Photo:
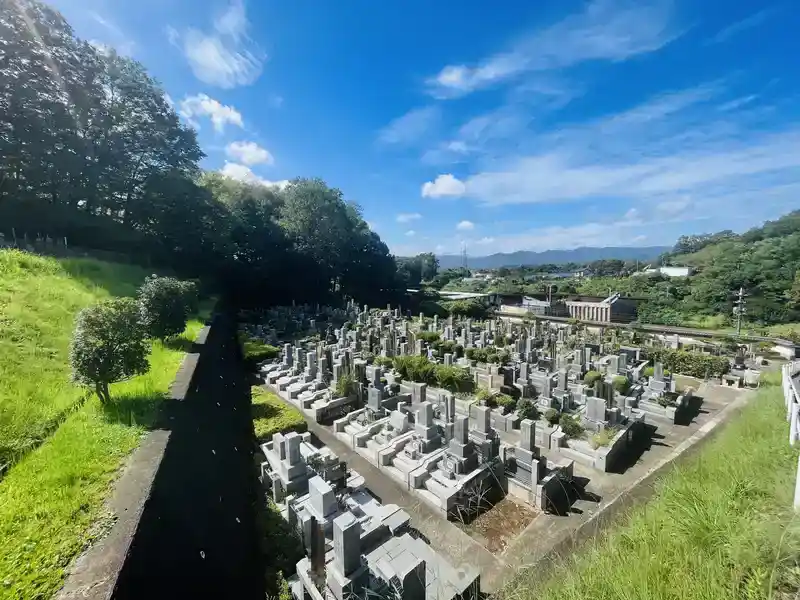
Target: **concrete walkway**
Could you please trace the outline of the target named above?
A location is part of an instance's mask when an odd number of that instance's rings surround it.
[[[394,503],[408,512],[412,519],[411,525],[422,533],[428,540],[432,547],[447,557],[454,567],[464,564],[473,565],[481,574],[481,590],[488,593],[495,591],[506,564],[453,524],[444,519],[440,514],[384,473],[341,441],[326,427],[317,423],[306,416],[309,431],[316,436],[352,468],[362,475],[370,492],[383,503]]]

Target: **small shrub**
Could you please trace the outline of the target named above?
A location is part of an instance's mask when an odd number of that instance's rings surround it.
[[[429,361],[426,357],[420,356],[402,356],[394,358],[394,369],[405,379],[421,383],[434,384],[436,380],[435,369],[435,365]]]
[[[671,372],[698,378],[713,377],[719,377],[727,373],[730,369],[730,364],[727,358],[682,350],[666,349],[649,351],[649,358],[655,362],[660,362]]]
[[[612,386],[615,390],[621,394],[625,394],[628,390],[630,386],[628,379],[622,375],[618,375],[613,377],[612,382]]]
[[[361,358],[367,362],[367,364],[372,364],[375,362],[375,358],[376,358],[374,354],[370,352],[362,352],[361,354]]]
[[[107,301],[81,310],[78,314],[69,354],[73,382],[93,387],[102,404],[110,401],[109,385],[147,372],[149,368],[147,357],[149,349],[140,319],[139,306],[132,298],[120,298]]]
[[[189,317],[197,308],[197,300],[196,285],[191,282],[183,281],[170,277],[149,276],[137,292],[142,322],[148,335],[153,338],[160,339],[165,339],[181,333],[185,330]]]
[[[538,408],[530,398],[522,398],[517,402],[516,409],[521,419],[529,419],[534,420],[538,419],[540,414]]]
[[[493,396],[492,392],[485,388],[478,388],[475,394],[475,398],[478,403],[484,405],[490,405],[489,402],[492,401]]]
[[[545,420],[552,426],[558,424],[561,417],[561,412],[554,408],[550,408],[545,411],[544,416]]]
[[[600,372],[593,370],[589,370],[584,376],[584,383],[588,386],[594,386],[595,382],[602,378],[602,374]]]
[[[590,446],[594,449],[601,447],[608,447],[617,433],[617,430],[610,428],[604,428],[599,432],[592,435],[590,439]]]
[[[422,340],[428,343],[432,343],[438,341],[440,338],[440,333],[436,332],[421,331],[416,334],[417,338]]]
[[[434,371],[437,384],[441,387],[455,393],[470,390],[473,384],[472,379],[468,370],[459,367],[439,365],[434,365]]]
[[[513,411],[517,404],[517,400],[509,395],[500,393],[495,398],[496,405],[502,408],[504,413],[507,413]]]
[[[649,366],[644,369],[642,373],[643,377],[650,378],[654,376],[654,367],[650,366]]]
[[[558,422],[562,430],[569,439],[574,439],[582,437],[584,433],[584,428],[572,415],[562,414]]]
[[[343,374],[336,382],[335,389],[336,397],[338,398],[350,396],[355,390],[355,382],[353,377],[348,374]]]
[[[456,358],[460,358],[464,357],[464,348],[462,345],[458,344],[454,347],[455,352],[455,356]]]

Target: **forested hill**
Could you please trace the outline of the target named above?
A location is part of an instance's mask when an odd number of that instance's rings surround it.
[[[637,260],[644,261],[654,259],[670,248],[662,246],[652,247],[581,247],[569,250],[549,250],[540,252],[526,251],[521,251],[510,253],[501,253],[485,256],[469,257],[469,267],[473,269],[491,269],[512,266],[542,265],[546,264],[587,263],[599,260],[617,259],[622,260]],[[461,267],[463,263],[462,257],[458,255],[442,255],[438,257],[440,268],[444,269]]]
[[[587,281],[579,286],[579,291],[586,293],[614,288],[624,293],[649,297],[651,301],[640,305],[640,321],[683,325],[700,317],[716,317],[719,322],[731,320],[735,292],[742,286],[746,294],[746,320],[766,324],[800,321],[800,211],[794,211],[777,220],[767,222],[742,234],[726,231],[711,234],[681,237],[672,251],[662,257],[667,264],[693,266],[697,272],[689,278],[677,279],[653,277],[599,278]]]
[[[6,242],[37,238],[66,239],[71,246],[118,252],[146,265],[161,263],[182,274],[217,284],[241,301],[267,302],[322,301],[345,295],[376,306],[396,301],[400,290],[396,264],[386,245],[365,223],[357,205],[346,201],[341,192],[317,179],[297,179],[282,189],[223,178],[217,173],[203,173],[198,162],[204,157],[194,129],[184,124],[162,89],[140,63],[78,38],[60,13],[38,0],[0,1],[0,39],[3,43],[0,65],[0,231]]]

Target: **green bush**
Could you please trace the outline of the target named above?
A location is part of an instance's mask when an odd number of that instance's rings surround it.
[[[177,335],[184,331],[190,315],[197,309],[197,298],[196,285],[191,282],[183,281],[170,277],[148,276],[137,292],[140,309],[141,319],[147,333],[151,338],[164,339]]]
[[[469,391],[472,387],[473,382],[468,370],[459,367],[439,365],[435,365],[434,370],[437,384],[441,387],[455,393]]]
[[[273,393],[254,386],[252,390],[252,408],[254,433],[259,442],[269,441],[274,433],[294,431],[300,433],[307,431],[307,424],[301,412],[297,409],[288,405]]]
[[[516,407],[518,413],[521,419],[529,419],[534,420],[538,419],[540,414],[538,408],[530,398],[522,398],[517,402]]]
[[[367,364],[373,364],[375,360],[375,356],[373,353],[369,352],[362,352],[361,354],[361,358],[367,362]]]
[[[681,350],[667,349],[660,349],[649,352],[649,358],[656,362],[660,362],[671,372],[698,378],[713,377],[719,377],[727,373],[730,369],[728,358]]]
[[[489,405],[493,398],[493,393],[487,389],[482,387],[476,391],[475,397],[478,403],[484,405]]]
[[[584,428],[578,421],[578,420],[570,415],[562,414],[558,422],[562,430],[568,438],[573,439],[582,437],[584,433]]]
[[[592,435],[590,439],[590,446],[594,449],[601,447],[608,447],[617,433],[617,430],[610,428],[605,428],[598,432]]]
[[[444,308],[454,315],[464,317],[476,319],[484,319],[488,316],[488,311],[486,306],[479,302],[474,300],[457,300],[443,303]]]
[[[622,375],[618,375],[613,377],[612,381],[612,385],[615,391],[619,392],[621,394],[625,394],[629,390],[630,384],[627,377]]]
[[[434,384],[436,380],[435,369],[435,365],[429,361],[426,357],[420,356],[402,356],[394,358],[394,369],[405,379],[421,383]]]
[[[495,397],[495,401],[496,405],[504,409],[504,412],[508,412],[513,411],[517,404],[517,400],[509,395],[500,393]]]
[[[145,373],[149,370],[148,356],[149,348],[140,319],[139,306],[132,298],[118,298],[82,309],[78,314],[69,354],[73,381],[93,388],[102,403],[110,402],[109,384],[127,379]]]
[[[544,416],[545,420],[547,420],[550,425],[554,426],[559,423],[561,416],[561,412],[554,408],[550,408],[545,411]]]
[[[344,397],[348,397],[355,392],[355,382],[354,377],[348,374],[344,374],[336,380],[335,389],[336,397],[339,398]]]
[[[440,334],[437,332],[421,331],[416,334],[417,338],[422,340],[428,343],[432,343],[438,341],[440,338]]]
[[[504,364],[510,360],[510,353],[505,350],[499,350],[493,346],[486,348],[470,348],[466,350],[466,357],[471,360],[474,360],[481,363],[485,363]]]
[[[643,370],[642,375],[647,378],[649,378],[653,377],[654,373],[654,367],[650,366],[648,366]]]
[[[464,357],[464,349],[463,345],[457,344],[454,349],[456,358],[460,358]]]
[[[389,357],[379,356],[375,356],[374,363],[375,365],[380,366],[386,369],[391,369],[394,365],[394,360]]]
[[[590,387],[594,386],[595,382],[602,378],[602,374],[599,372],[594,370],[590,370],[585,374],[584,379],[584,384]]]

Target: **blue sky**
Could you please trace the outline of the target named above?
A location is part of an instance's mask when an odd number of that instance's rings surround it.
[[[240,178],[274,184],[298,176],[320,176],[362,207],[364,217],[398,255],[420,252],[457,253],[465,242],[470,255],[586,246],[669,245],[681,234],[733,229],[741,230],[800,207],[800,14],[790,1],[746,0],[528,0],[493,3],[482,0],[439,1],[309,0],[54,0],[81,37],[110,46],[141,61],[162,84],[184,119],[195,126],[207,157],[203,166]]]

